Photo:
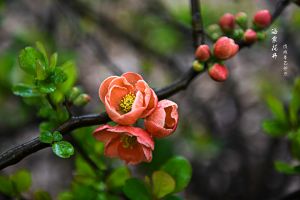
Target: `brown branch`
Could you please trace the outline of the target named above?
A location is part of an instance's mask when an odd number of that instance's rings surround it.
[[[27,156],[40,150],[50,146],[50,145],[40,142],[38,137],[27,142],[12,148],[8,150],[0,155],[0,170],[8,166],[15,164],[20,161]],[[110,121],[108,115],[104,112],[100,114],[90,115],[82,115],[84,116],[73,117],[64,123],[55,130],[59,132],[64,135],[71,132],[73,130],[78,128],[96,125],[104,124]],[[189,85],[191,81],[201,73],[195,72],[192,68],[184,74],[177,80],[168,86],[156,91],[157,95],[159,99],[163,99],[168,97],[184,89]],[[282,0],[278,5],[273,15],[274,17],[273,22],[287,6],[290,0]],[[241,46],[240,50],[241,49],[246,46]]]
[[[191,0],[191,7],[192,25],[192,29],[193,45],[195,50],[196,50],[199,44],[199,35],[200,37],[200,43],[203,44],[204,42],[204,33],[202,20],[201,9],[201,5],[200,0]]]

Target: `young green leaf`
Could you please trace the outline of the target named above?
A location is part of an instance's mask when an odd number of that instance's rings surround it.
[[[50,62],[50,67],[49,65],[50,70],[52,70],[56,67],[58,55],[59,54],[55,53],[51,55]]]
[[[123,188],[123,191],[127,197],[131,200],[151,200],[151,196],[150,193],[147,189],[143,181],[140,180],[136,178],[132,178],[127,180]]]
[[[179,192],[183,190],[188,184],[190,181],[192,173],[192,169],[190,163],[184,158],[180,156],[178,156],[168,160],[162,167],[161,169],[166,172],[173,177],[176,183],[175,189],[174,192]]]
[[[295,166],[295,167],[290,165],[287,163],[280,161],[276,161],[274,164],[277,171],[285,174],[299,174],[300,172],[300,166]]]
[[[21,68],[22,69],[26,72],[31,75],[35,75],[36,73],[36,61],[40,59],[41,59],[42,55],[34,48],[30,47],[25,47],[20,53],[18,59],[19,59],[19,63]]]
[[[266,102],[269,108],[275,117],[275,118],[284,123],[285,122],[287,121],[283,103],[275,97],[270,95],[267,95],[266,98]]]
[[[13,196],[14,194],[14,190],[13,185],[9,178],[5,176],[0,176],[0,193],[4,194],[8,196]]]
[[[175,188],[175,182],[173,178],[167,173],[163,171],[156,171],[152,174],[153,190],[153,194],[159,199],[173,192]]]
[[[44,81],[42,82],[40,82],[38,87],[40,92],[46,94],[48,94],[53,92],[57,89],[56,88],[55,84],[50,82],[51,83]]]
[[[56,84],[60,84],[67,80],[67,78],[68,78],[66,74],[63,70],[59,68],[55,68],[54,72],[53,73],[50,77],[51,81]]]
[[[60,132],[56,131],[53,133],[53,140],[54,142],[58,142],[62,140],[63,138],[62,134]]]
[[[282,123],[282,122],[275,119],[273,120],[267,120],[263,121],[262,127],[264,131],[264,132],[273,137],[278,137],[283,136],[289,131],[289,127]]]
[[[130,178],[131,174],[128,168],[126,167],[121,167],[114,169],[114,170],[108,177],[106,181],[107,186],[111,189],[115,189],[117,190],[124,186],[126,180]]]
[[[42,131],[40,134],[40,140],[41,142],[50,144],[52,143],[54,139],[52,133],[48,131]]]
[[[43,60],[44,60],[46,66],[50,65],[49,64],[48,61],[48,57],[47,52],[44,46],[41,42],[36,42],[36,46],[39,51],[40,51],[43,56]]]
[[[37,90],[38,89],[34,86],[23,84],[18,84],[13,87],[13,93],[18,96],[25,97],[37,97],[41,95],[41,93]]]
[[[46,72],[46,71],[44,67],[41,63],[40,60],[37,60],[36,63],[36,79],[39,80],[45,80],[47,75]]]
[[[39,190],[34,193],[34,198],[32,199],[37,200],[50,200],[52,199],[49,193],[45,191]]]
[[[21,170],[12,175],[11,176],[10,178],[13,183],[15,189],[17,193],[25,192],[25,191],[29,190],[32,181],[31,180],[31,175],[28,171],[24,170]]]
[[[184,200],[180,197],[175,195],[167,195],[167,196],[162,199],[164,200]]]
[[[57,142],[52,145],[52,149],[54,153],[58,156],[62,158],[68,158],[74,154],[74,150],[73,145],[66,141],[60,141],[58,142]]]

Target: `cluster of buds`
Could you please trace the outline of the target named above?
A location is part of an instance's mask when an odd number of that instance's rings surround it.
[[[259,40],[264,40],[266,36],[265,32],[263,30],[269,26],[271,22],[272,18],[271,13],[267,10],[261,10],[257,11],[253,17],[251,26],[249,26],[247,13],[243,12],[239,12],[235,15],[228,13],[225,14],[220,18],[218,26],[217,24],[210,25],[207,29],[207,31],[210,36],[212,40],[216,41],[220,37],[224,35],[237,40],[242,40],[247,43],[251,44]]]
[[[74,104],[76,106],[83,106],[87,104],[91,99],[91,98],[88,94],[84,93],[83,93],[81,89],[77,87],[73,87],[70,91],[68,95],[67,94],[67,99],[69,103]]]
[[[210,37],[215,43],[211,52],[208,45],[204,44],[199,46],[195,52],[195,57],[196,59],[193,64],[194,71],[200,71],[204,70],[204,63],[207,63],[208,67],[208,72],[211,78],[216,81],[225,81],[228,77],[228,71],[227,67],[223,63],[223,61],[231,58],[239,52],[239,47],[234,40],[243,41],[248,44],[251,44],[259,40],[265,39],[266,35],[263,30],[271,24],[272,18],[271,13],[267,10],[261,10],[257,11],[253,17],[252,26],[249,26],[247,13],[243,12],[240,12],[235,15],[228,13],[224,14],[219,20],[219,24],[215,24],[211,25],[207,28],[207,32]]]
[[[236,55],[239,49],[239,46],[235,43],[233,39],[232,39],[225,36],[219,38],[216,42],[213,47],[213,51],[211,51],[208,45],[204,44],[205,45],[200,45],[195,52],[196,61],[194,61],[193,66],[196,71],[201,71],[205,68],[203,63],[205,62],[209,63],[209,67],[208,72],[210,76],[213,80],[221,82],[221,81],[225,81],[228,77],[228,71],[227,67],[223,64],[222,65],[222,61],[229,59]]]

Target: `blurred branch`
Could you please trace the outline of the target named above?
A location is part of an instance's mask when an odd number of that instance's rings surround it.
[[[15,164],[20,161],[27,156],[40,150],[50,146],[51,145],[40,142],[38,136],[30,141],[24,143],[13,148],[8,150],[0,155],[0,170],[8,166]],[[66,134],[77,128],[90,126],[104,124],[110,121],[110,120],[106,112],[100,114],[77,116],[78,117],[73,117],[64,123],[55,130],[58,131],[62,134]],[[159,99],[163,99],[172,95],[186,88],[194,78],[196,78],[200,73],[194,71],[192,68],[182,75],[179,79],[167,86],[159,90],[155,90]],[[288,5],[284,4],[278,4],[283,6],[277,6],[274,16],[278,16],[284,9]],[[284,0],[281,2],[289,2],[288,0]],[[243,46],[239,49],[241,49],[245,46]],[[279,9],[279,11],[276,10]]]
[[[296,200],[300,199],[300,190],[296,190],[298,191],[295,191],[286,195],[287,196],[282,196],[284,197],[277,199],[280,200]]]
[[[201,4],[200,0],[191,0],[191,6],[192,24],[192,28],[193,44],[195,51],[199,45],[199,35],[200,37],[200,43],[203,44],[204,42],[204,33],[202,20],[201,9]]]

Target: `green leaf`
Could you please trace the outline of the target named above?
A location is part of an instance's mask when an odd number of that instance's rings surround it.
[[[51,144],[53,142],[54,138],[51,132],[47,131],[42,131],[40,135],[40,141],[44,143],[48,143]]]
[[[13,183],[15,190],[19,193],[23,192],[28,191],[31,185],[32,180],[31,179],[31,175],[28,171],[24,170],[21,170],[12,175],[11,176],[10,178]]]
[[[290,120],[293,125],[297,125],[298,119],[298,113],[300,109],[300,78],[297,78],[295,81],[294,86],[292,90],[292,97],[289,106],[289,114]]]
[[[56,142],[58,142],[62,140],[63,138],[62,134],[60,132],[56,131],[53,133],[53,140]]]
[[[127,180],[123,188],[123,190],[125,194],[129,199],[134,200],[151,200],[151,196],[149,191],[147,189],[143,181],[140,180],[135,178],[132,178]]]
[[[269,95],[265,96],[266,102],[269,108],[275,117],[277,119],[282,122],[286,122],[286,114],[285,112],[283,103],[273,96]]]
[[[37,60],[36,65],[36,79],[39,80],[45,80],[47,75],[46,72],[45,68],[44,67],[39,60]]]
[[[55,69],[53,73],[50,78],[53,83],[58,84],[62,83],[68,79],[66,78],[68,78],[66,74],[63,70],[59,68],[55,68]]]
[[[292,166],[287,163],[280,161],[276,161],[274,164],[277,171],[282,173],[291,175],[292,174],[299,174],[300,172],[300,166]]]
[[[43,56],[45,65],[48,66],[49,65],[48,61],[48,57],[47,52],[44,46],[41,42],[36,42],[36,46],[39,51],[40,51]]]
[[[42,82],[40,82],[38,87],[40,92],[46,94],[48,94],[54,92],[56,89],[56,87],[54,83]]]
[[[35,86],[28,85],[24,84],[18,84],[13,87],[13,93],[18,96],[25,97],[37,97],[41,95],[40,93]]]
[[[163,171],[155,171],[152,175],[153,188],[153,192],[154,194],[157,198],[161,198],[174,191],[175,187],[175,182],[173,178],[167,173]]]
[[[164,196],[163,200],[184,200],[180,197],[175,195],[169,195],[165,197]]]
[[[19,59],[19,63],[21,68],[22,69],[29,74],[34,75],[36,74],[36,61],[40,59],[41,59],[42,55],[34,48],[30,47],[25,47],[20,53],[18,59]]]
[[[58,156],[62,158],[68,158],[74,154],[74,150],[73,145],[66,141],[59,141],[61,142],[57,142],[52,145],[52,149],[54,153]]]
[[[55,53],[51,55],[50,62],[50,67],[49,65],[50,70],[54,69],[57,63],[58,54],[56,53]]]
[[[174,179],[176,183],[175,189],[174,192],[178,192],[183,190],[188,184],[190,181],[192,173],[192,169],[190,163],[184,158],[180,156],[178,156],[173,158],[172,158],[165,163],[162,167],[161,169],[171,175]]]
[[[60,200],[74,200],[74,196],[73,196],[72,192],[67,191],[59,193],[57,199]]]
[[[32,199],[37,200],[50,200],[52,199],[49,193],[45,191],[39,190],[34,193],[34,198]]]
[[[291,141],[291,152],[293,156],[294,157],[298,159],[299,161],[300,159],[300,128],[296,131],[291,131],[288,136],[288,137]]]
[[[11,181],[10,181],[8,177],[4,176],[0,176],[0,193],[2,193],[8,196],[13,196],[14,192],[13,185]]]
[[[117,190],[124,186],[126,180],[130,178],[131,174],[128,168],[126,167],[118,167],[120,168],[114,169],[114,170],[108,177],[106,181],[107,186],[111,189],[117,189]]]
[[[264,132],[271,136],[276,137],[284,136],[289,130],[289,127],[284,124],[280,121],[276,120],[265,120],[262,125]]]

